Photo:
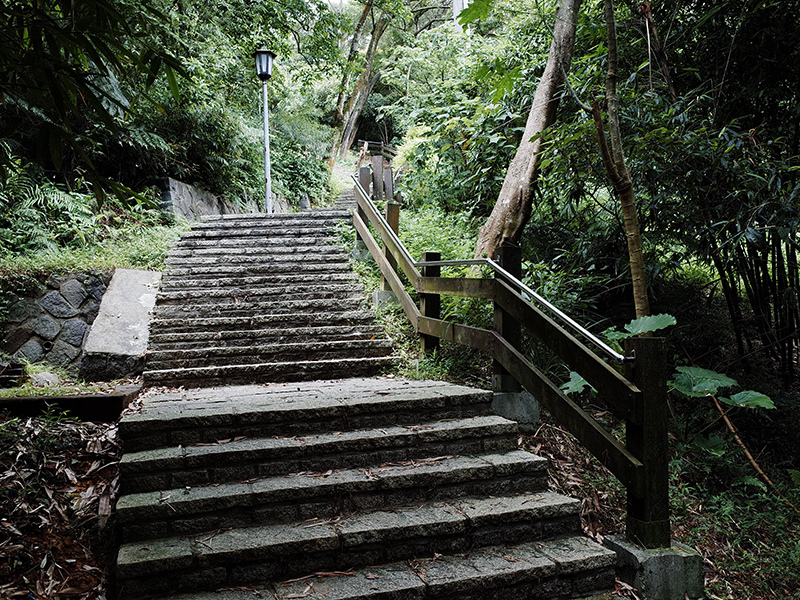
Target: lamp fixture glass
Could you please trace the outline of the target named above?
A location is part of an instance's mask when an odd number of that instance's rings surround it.
[[[258,76],[261,81],[267,81],[272,76],[273,62],[276,55],[264,46],[253,54],[256,64],[256,71]]]

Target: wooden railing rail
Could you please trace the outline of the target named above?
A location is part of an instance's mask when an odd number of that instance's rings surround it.
[[[397,154],[397,150],[390,146],[386,145],[382,142],[376,141],[359,140],[357,146],[365,150],[368,155],[379,155],[391,161]]]
[[[359,181],[355,180],[355,192],[358,207],[353,217],[358,240],[364,243],[379,267],[386,284],[394,293],[413,327],[421,334],[423,351],[430,352],[444,339],[488,352],[493,357],[498,369],[529,391],[565,429],[571,433],[625,485],[628,494],[627,537],[649,548],[670,547],[667,462],[666,365],[664,341],[659,338],[638,338],[626,340],[624,356],[605,346],[605,350],[627,368],[624,376],[522,294],[521,289],[530,290],[518,279],[492,261],[440,261],[437,253],[425,253],[420,262],[415,262],[392,228],[380,213]],[[569,397],[520,352],[517,342],[502,335],[504,318],[521,324],[592,385],[607,402],[615,416],[626,423],[624,444]],[[441,319],[439,298],[441,294],[492,300],[495,304],[495,330],[473,327]],[[494,268],[494,278],[449,278],[440,276],[441,265],[486,263]],[[408,291],[399,273],[404,274],[413,289],[421,295],[419,308]],[[380,240],[380,244],[371,233],[370,225]]]

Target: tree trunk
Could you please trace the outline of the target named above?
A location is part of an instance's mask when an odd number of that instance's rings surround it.
[[[629,256],[635,308],[637,318],[650,315],[649,301],[642,249],[641,234],[631,176],[626,164],[622,147],[622,139],[619,125],[618,104],[616,88],[618,56],[613,3],[612,0],[603,0],[608,41],[608,65],[605,98],[608,112],[611,147],[610,152],[605,139],[605,132],[598,102],[593,103],[592,112],[602,156],[611,183],[620,200]]]
[[[497,248],[506,243],[517,244],[531,215],[534,186],[543,144],[541,133],[554,121],[558,100],[555,93],[563,83],[565,73],[569,71],[574,45],[578,13],[583,0],[559,0],[553,37],[546,66],[538,85],[522,139],[508,170],[499,196],[488,220],[480,229],[475,256],[492,256]]]
[[[388,26],[391,16],[383,13],[373,28],[369,45],[366,52],[364,65],[344,108],[341,125],[337,129],[331,155],[334,160],[338,157],[344,157],[349,149],[355,137],[357,130],[357,122],[375,83],[376,83],[379,75],[375,73],[374,62],[375,56],[381,38]]]
[[[363,89],[356,88],[351,97],[356,100],[351,109],[347,111],[341,135],[340,150],[340,157],[344,157],[354,142],[358,129],[358,120],[372,90],[380,77],[380,71],[378,71],[366,85]]]
[[[358,56],[358,49],[361,35],[365,23],[372,9],[373,4],[371,0],[365,4],[365,5],[354,32],[351,43],[347,61],[340,85],[340,89],[337,101],[336,113],[334,119],[334,126],[340,129],[344,121],[344,110],[347,93],[353,74],[354,66]]]

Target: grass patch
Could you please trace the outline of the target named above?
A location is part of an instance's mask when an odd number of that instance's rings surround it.
[[[130,225],[110,231],[104,239],[75,248],[60,248],[56,250],[45,250],[23,255],[7,255],[0,258],[0,278],[8,278],[17,275],[31,275],[110,270],[116,268],[150,270],[163,270],[167,252],[179,238],[181,233],[189,229],[189,222],[181,221],[171,225]]]

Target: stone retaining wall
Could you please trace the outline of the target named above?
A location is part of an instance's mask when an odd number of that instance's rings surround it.
[[[233,204],[228,200],[218,197],[212,193],[171,178],[166,178],[160,182],[162,193],[162,204],[165,209],[170,211],[189,220],[199,220],[202,216],[232,214],[238,212]]]
[[[2,327],[2,334],[5,340],[1,348],[9,355],[32,362],[46,362],[55,366],[72,367],[78,364],[85,338],[98,312],[102,297],[111,278],[112,272],[89,272],[51,277],[42,284],[38,292],[18,298],[11,304]]]

